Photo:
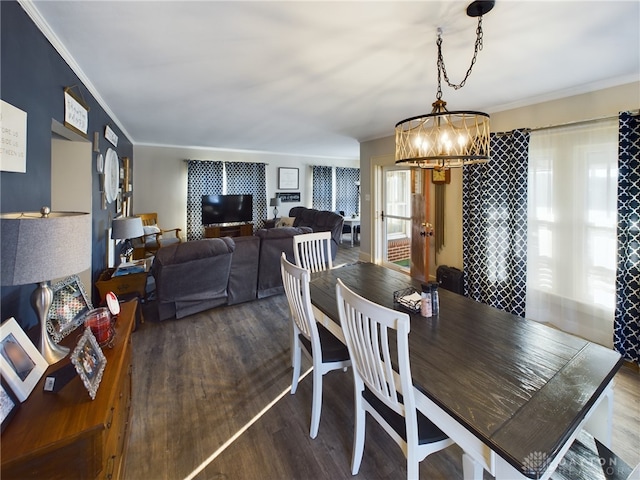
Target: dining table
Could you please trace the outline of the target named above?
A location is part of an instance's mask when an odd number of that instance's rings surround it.
[[[539,322],[517,316],[444,289],[439,289],[439,312],[437,316],[424,317],[394,300],[394,292],[421,291],[421,283],[402,272],[372,263],[360,262],[311,274],[310,297],[316,320],[344,342],[338,311],[335,287],[339,277],[350,290],[373,302],[408,313],[410,317],[409,352],[417,408],[463,449],[463,474],[465,479],[482,479],[484,470],[499,479],[548,479],[583,427],[607,446],[611,443],[613,403],[613,378],[623,362],[620,353]]]
[[[343,225],[350,226],[350,243],[353,248],[354,240],[357,240],[360,223],[360,216],[353,216],[349,217],[345,216],[343,220]]]

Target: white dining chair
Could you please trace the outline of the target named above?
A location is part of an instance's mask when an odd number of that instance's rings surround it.
[[[297,265],[308,270],[312,273],[333,268],[331,252],[331,232],[315,232],[312,233],[296,235],[293,237],[294,245],[294,258]]]
[[[366,412],[374,418],[401,448],[407,460],[407,479],[419,478],[419,463],[429,455],[452,445],[453,441],[416,408],[409,359],[408,335],[410,330],[409,316],[405,313],[386,308],[361,297],[348,288],[338,279],[336,289],[340,321],[352,362],[354,382],[355,413],[354,440],[352,456],[352,475],[358,474],[364,449]],[[394,362],[390,350],[390,330],[396,330],[397,357]]]
[[[291,390],[291,394],[295,394],[300,376],[301,362],[301,351],[312,361],[313,369],[313,392],[310,437],[315,438],[318,432],[322,405],[322,377],[330,371],[340,369],[346,370],[351,364],[347,347],[323,326],[316,323],[312,309],[309,291],[309,271],[290,263],[283,252],[281,259],[281,271],[284,288],[290,309],[292,324],[292,335],[291,344],[293,375]]]

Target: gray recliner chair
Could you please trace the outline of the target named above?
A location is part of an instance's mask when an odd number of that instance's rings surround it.
[[[155,279],[159,321],[174,317],[178,319],[227,303],[228,293],[228,282],[235,243],[231,237],[198,240],[164,247],[158,250],[151,270]]]

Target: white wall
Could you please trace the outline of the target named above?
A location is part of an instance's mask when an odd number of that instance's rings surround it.
[[[628,84],[532,105],[501,112],[491,113],[491,130],[496,132],[501,131],[508,131],[518,128],[538,128],[617,115],[621,111],[640,109],[640,81]],[[377,213],[371,209],[376,203],[376,193],[372,186],[372,180],[366,183],[365,178],[371,178],[374,169],[371,165],[383,157],[391,165],[395,150],[395,138],[392,136],[361,143],[360,148],[360,163],[362,183],[362,215],[361,258],[373,258],[373,246],[371,240],[372,226]],[[460,169],[452,169],[451,184],[445,186],[445,247],[438,256],[436,264],[433,254],[430,263],[430,275],[434,276],[436,265],[446,265],[462,268],[462,175]],[[367,193],[371,201],[365,201]],[[431,252],[436,251],[431,244]],[[433,215],[433,200],[431,212]]]
[[[262,162],[267,164],[267,198],[272,198],[278,191],[277,175],[279,167],[299,168],[300,190],[282,190],[282,192],[301,192],[301,203],[284,203],[279,209],[279,216],[286,216],[291,207],[301,205],[311,207],[311,180],[310,167],[316,165],[337,166],[359,168],[359,158],[334,158],[299,156],[261,152],[239,151],[212,149],[135,145],[133,157],[133,213],[157,212],[160,226],[164,228],[183,228],[183,235],[186,231],[187,172],[186,160],[208,160]],[[268,216],[272,217],[272,207],[268,207]]]
[[[51,144],[51,211],[61,211],[92,212],[92,169],[95,165],[92,159],[92,153],[91,144],[87,141],[73,141],[53,136]],[[89,267],[86,271],[77,273],[86,292],[91,298],[92,284],[91,276],[93,267]],[[53,284],[60,279],[53,280]]]

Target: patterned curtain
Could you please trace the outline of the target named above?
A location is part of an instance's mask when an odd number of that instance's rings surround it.
[[[359,214],[359,186],[360,176],[360,168],[348,168],[336,167],[336,211],[344,211],[346,215],[351,215],[352,213]]]
[[[187,240],[191,241],[204,238],[204,229],[202,225],[201,211],[201,199],[202,195],[214,195],[223,193],[223,163],[219,161],[205,161],[187,160],[188,168],[187,211]]]
[[[227,194],[251,194],[253,197],[253,216],[254,230],[262,228],[264,224],[264,220],[267,216],[266,172],[266,165],[262,163],[236,162],[228,162],[225,164],[227,183]]]
[[[491,158],[488,163],[463,167],[463,260],[465,279],[465,294],[471,298],[522,317],[525,313],[526,287],[527,185],[529,132],[525,130],[516,130],[506,133],[491,135]]]
[[[617,235],[618,239],[618,263],[616,285],[616,306],[614,322],[614,348],[627,360],[640,363],[640,115],[623,112],[619,117],[618,201],[617,199],[618,219]]]
[[[328,166],[313,166],[312,169],[313,180],[312,201],[312,208],[320,210],[332,210],[333,188],[333,171],[332,173],[333,168]]]

